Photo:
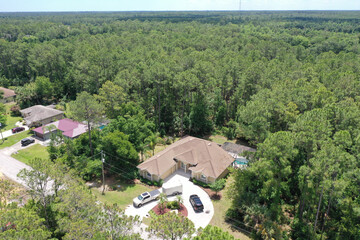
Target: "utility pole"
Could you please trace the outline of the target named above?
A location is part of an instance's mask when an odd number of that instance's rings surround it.
[[[103,176],[102,182],[103,184],[102,195],[105,195],[104,190],[105,192],[105,179],[104,170],[104,166],[105,160],[103,151],[101,150],[102,167],[102,178]]]

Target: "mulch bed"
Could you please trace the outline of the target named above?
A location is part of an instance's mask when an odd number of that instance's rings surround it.
[[[159,204],[157,205],[151,210],[157,215],[163,214],[171,211],[171,209],[165,208],[163,212],[161,212],[159,208]],[[179,213],[184,216],[186,217],[188,216],[188,212],[186,207],[182,204],[180,204],[180,209],[178,210],[178,214]]]
[[[209,188],[204,188],[200,186],[198,186],[207,193],[212,200],[220,200],[222,197],[222,193],[219,192],[216,196],[216,192],[213,191]]]

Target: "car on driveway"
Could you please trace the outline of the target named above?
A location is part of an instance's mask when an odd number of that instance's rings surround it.
[[[195,212],[202,212],[204,208],[204,207],[199,197],[197,196],[199,195],[190,195],[190,196],[189,200]]]
[[[19,132],[23,131],[26,129],[23,127],[16,127],[12,129],[12,132],[13,134]]]
[[[141,194],[137,197],[133,199],[133,205],[136,207],[140,207],[146,203],[156,199],[160,194],[161,192],[157,189],[150,192],[146,192]]]
[[[35,142],[35,139],[31,138],[26,138],[21,140],[21,144],[22,146],[26,146],[30,144]]]

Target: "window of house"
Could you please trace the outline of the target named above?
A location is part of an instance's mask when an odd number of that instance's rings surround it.
[[[151,178],[151,175],[148,171],[147,173],[147,177],[150,178]]]
[[[202,173],[200,177],[202,180],[206,180],[206,176],[203,174]]]

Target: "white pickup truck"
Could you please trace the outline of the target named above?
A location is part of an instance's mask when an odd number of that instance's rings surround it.
[[[164,184],[162,188],[149,192],[145,192],[141,194],[137,197],[133,199],[133,205],[136,207],[140,207],[146,203],[147,203],[153,200],[157,199],[162,192],[166,194],[167,196],[172,195],[177,195],[182,193],[183,187],[182,189],[182,185],[179,181],[178,183],[171,183]]]

